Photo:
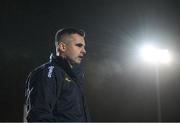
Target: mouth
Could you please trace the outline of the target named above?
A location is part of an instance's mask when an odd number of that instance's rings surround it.
[[[83,59],[83,56],[77,56],[81,59]]]

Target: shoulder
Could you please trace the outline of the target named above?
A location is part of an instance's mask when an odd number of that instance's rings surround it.
[[[48,63],[45,63],[37,67],[32,71],[30,72],[29,76],[32,78],[37,79],[42,77],[45,78],[54,78],[57,74],[58,76],[63,75],[64,72],[62,68],[51,62],[46,62]]]
[[[35,68],[35,69],[30,72],[30,76],[33,77],[38,76],[42,74],[49,69],[47,68],[51,66],[50,63],[45,63],[41,65]]]
[[[50,62],[46,63],[45,63],[39,66],[32,71],[30,73],[26,81],[26,88],[39,88],[37,89],[44,87],[44,88],[48,87],[49,88],[54,87],[60,82],[58,81],[62,81],[63,76],[62,72],[57,73],[57,66],[53,64]]]

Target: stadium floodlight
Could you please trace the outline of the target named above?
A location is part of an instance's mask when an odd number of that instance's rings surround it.
[[[168,50],[169,49],[160,49],[155,47],[151,45],[145,45],[147,46],[143,46],[140,51],[140,54],[143,60],[149,63],[157,64],[158,62],[158,64],[161,63],[166,64],[170,63],[172,59]]]

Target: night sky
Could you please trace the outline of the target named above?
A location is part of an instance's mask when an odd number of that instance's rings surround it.
[[[180,66],[179,62],[180,56],[179,54],[180,50],[180,0],[88,0],[81,0],[37,1],[13,1],[7,0],[0,2],[0,12],[1,16],[0,23],[1,30],[0,35],[0,54],[1,58],[0,73],[0,121],[23,121],[24,88],[26,79],[30,71],[42,64],[48,61],[50,54],[55,51],[54,44],[54,36],[57,30],[66,27],[75,27],[80,28],[86,31],[86,45],[87,55],[83,63],[85,74],[85,81],[84,85],[88,103],[91,114],[92,121],[122,121],[126,122],[131,121],[180,121],[180,80]],[[138,55],[138,50],[142,45],[147,43],[151,43],[159,47],[168,49],[174,57],[170,65],[159,65],[159,85],[157,89],[156,67],[142,61]],[[158,117],[158,108],[159,104],[161,108],[161,118]],[[157,93],[159,93],[160,101],[158,104]]]

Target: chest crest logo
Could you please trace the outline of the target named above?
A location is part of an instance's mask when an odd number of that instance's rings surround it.
[[[65,81],[70,82],[71,82],[71,81],[70,77],[66,74],[65,75]]]

